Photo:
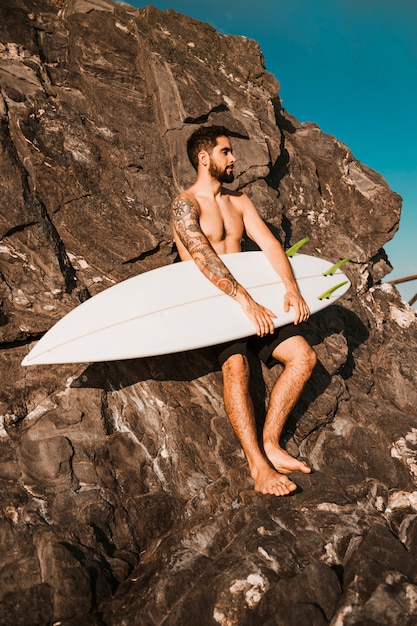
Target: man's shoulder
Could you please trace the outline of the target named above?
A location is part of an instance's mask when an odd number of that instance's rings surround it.
[[[232,198],[243,198],[246,194],[239,190],[234,190],[226,187],[222,185],[221,190],[222,191],[222,195],[226,195]]]
[[[224,192],[224,197],[228,198],[229,201],[236,207],[243,210],[249,205],[253,205],[248,195],[242,191],[225,189]]]
[[[234,190],[223,187],[222,188],[222,196],[227,198],[234,203],[237,204],[245,203],[248,199],[248,198],[247,194],[239,190]]]
[[[171,206],[172,211],[175,216],[181,216],[192,213],[200,214],[200,207],[198,202],[195,196],[189,190],[185,190],[178,194],[173,200]]]
[[[192,189],[193,188],[189,188],[180,192],[174,199],[174,202],[178,200],[182,200],[188,202],[195,203],[193,204],[198,204],[196,196]]]

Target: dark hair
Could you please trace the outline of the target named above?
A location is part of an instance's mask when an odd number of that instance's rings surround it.
[[[223,126],[218,126],[214,125],[212,126],[202,126],[192,133],[187,142],[187,151],[188,157],[194,169],[198,170],[198,155],[201,150],[206,150],[210,154],[217,144],[217,138],[221,136],[229,136],[229,131]]]

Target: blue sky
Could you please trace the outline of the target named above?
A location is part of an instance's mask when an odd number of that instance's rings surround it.
[[[267,70],[274,74],[281,84],[280,96],[284,107],[301,122],[312,121],[348,145],[357,159],[381,173],[392,188],[403,197],[403,207],[399,233],[384,247],[395,270],[386,279],[391,279],[417,274],[417,0],[250,0],[208,0],[202,3],[191,0],[155,0],[152,4],[162,10],[170,8],[210,24],[223,34],[243,35],[258,41],[264,54]],[[402,295],[409,300],[417,291],[417,280],[400,287]],[[135,0],[128,3],[139,8],[151,4]]]

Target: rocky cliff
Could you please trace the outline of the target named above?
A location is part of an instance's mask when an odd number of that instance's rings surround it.
[[[220,35],[212,27],[171,11],[134,8],[104,0],[0,0],[0,231],[0,358],[2,377],[0,404],[0,623],[6,625],[216,625],[417,625],[417,433],[416,314],[390,285],[379,283],[391,267],[382,248],[398,228],[401,200],[378,174],[356,160],[348,147],[313,124],[301,124],[280,106],[278,81],[266,71],[258,44],[246,38]],[[226,124],[233,133],[238,172],[236,186],[248,193],[285,247],[309,235],[304,251],[333,261],[350,256],[346,271],[353,285],[344,298],[310,320],[305,330],[320,359],[285,434],[289,451],[303,455],[315,469],[312,475],[293,476],[300,489],[291,497],[260,496],[253,491],[247,465],[223,410],[221,377],[210,350],[122,362],[21,368],[20,362],[36,339],[77,304],[122,279],[174,261],[169,218],[170,199],[193,178],[184,153],[185,140],[196,126],[204,122]],[[254,362],[252,388],[260,418],[280,366],[265,372]]]

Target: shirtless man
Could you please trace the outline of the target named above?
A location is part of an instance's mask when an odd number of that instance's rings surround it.
[[[221,290],[236,301],[253,323],[256,334],[253,338],[219,346],[219,358],[224,378],[224,400],[226,411],[246,456],[256,491],[265,494],[288,495],[298,487],[287,475],[292,471],[311,472],[307,464],[292,457],[278,444],[284,425],[316,363],[316,353],[299,333],[297,325],[309,318],[309,309],[299,291],[287,257],[280,244],[260,217],[250,199],[243,193],[227,190],[222,183],[231,183],[234,178],[233,170],[236,160],[225,128],[220,126],[203,127],[193,133],[187,143],[188,156],[197,173],[196,181],[190,188],[176,197],[172,204],[172,216],[174,237],[181,260],[193,259],[205,276]],[[244,231],[263,251],[285,284],[286,292],[283,303],[284,311],[294,308],[294,323],[275,331],[273,323],[274,313],[253,300],[247,291],[236,281],[218,255],[239,252]],[[247,343],[263,361],[280,361],[285,367],[272,390],[263,431],[262,445],[258,442],[253,405],[249,393],[249,371],[247,353]]]

